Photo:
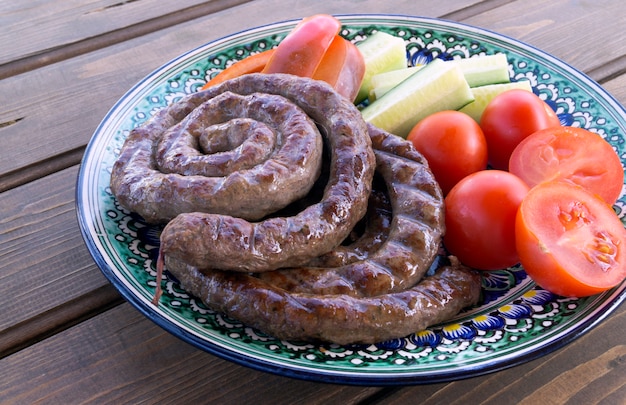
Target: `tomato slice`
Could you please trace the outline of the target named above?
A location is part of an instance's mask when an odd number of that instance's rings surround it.
[[[616,286],[626,278],[626,228],[609,205],[600,198],[581,187],[572,183],[563,181],[542,183],[532,188],[523,200],[517,214],[515,226],[516,247],[521,262],[527,273],[540,287],[559,295],[573,297],[582,297],[596,294]]]
[[[341,28],[341,24],[339,20],[330,15],[318,14],[303,19],[296,26],[280,43],[262,71],[264,73],[287,73],[305,77],[311,77],[319,65],[324,55]]]
[[[312,76],[313,79],[325,81],[331,85],[337,92],[345,97],[350,101],[354,101],[359,91],[365,72],[365,62],[363,56],[357,47],[352,43],[339,35],[336,35]]]
[[[598,135],[582,128],[572,127],[554,127],[535,132],[520,143],[513,152],[509,161],[509,171],[521,178],[531,187],[545,181],[564,179],[571,181],[598,195],[611,205],[615,203],[621,193],[624,180],[624,171],[619,157],[610,144]]]

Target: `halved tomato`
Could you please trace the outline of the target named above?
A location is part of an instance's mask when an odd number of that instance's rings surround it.
[[[509,162],[509,171],[522,179],[531,187],[542,182],[563,179],[571,181],[598,195],[611,205],[615,203],[621,193],[624,180],[624,171],[619,157],[608,142],[598,135],[582,128],[561,126],[538,131],[523,140],[515,149],[511,155]]]
[[[527,273],[540,287],[559,295],[573,297],[582,297],[596,294],[616,286],[626,278],[626,231],[624,225],[609,205],[599,197],[572,183],[563,181],[542,183],[532,188],[523,200],[517,214],[515,226],[516,248],[521,262]]]

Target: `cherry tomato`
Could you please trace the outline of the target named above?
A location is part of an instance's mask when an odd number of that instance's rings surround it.
[[[520,204],[529,189],[525,182],[509,172],[497,170],[485,170],[471,174],[455,185],[445,199],[446,233],[444,237],[444,244],[447,250],[465,265],[482,270],[492,270],[505,268],[517,264],[519,260],[515,244],[515,217]]]
[[[529,135],[539,130],[560,125],[558,118],[546,103],[533,93],[525,90],[513,89],[495,96],[486,106],[481,117],[480,124],[487,142],[489,154],[489,163],[494,169],[507,170],[510,156],[516,146]]]
[[[542,183],[534,187],[523,200],[516,218],[516,245],[520,260],[527,273],[539,286],[558,295],[578,297],[592,295],[616,286],[626,278],[626,229],[613,210],[601,199],[579,186],[569,182],[557,181]]]
[[[442,111],[428,116],[419,122],[411,131],[406,139],[411,141],[417,150],[425,156],[436,179],[440,185],[444,195],[460,180],[470,174],[486,168],[487,164],[487,143],[480,127],[470,116],[458,111]]]
[[[619,157],[609,143],[596,134],[581,128],[569,127],[564,126],[546,129],[534,133],[521,142],[514,150],[509,161],[509,171],[521,178],[531,187],[545,181],[563,179],[571,181],[598,195],[612,206],[620,196],[624,180],[624,171]]]

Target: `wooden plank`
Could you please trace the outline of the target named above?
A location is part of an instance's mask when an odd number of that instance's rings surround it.
[[[0,191],[15,186],[16,171],[85,146],[97,126],[107,112],[124,93],[150,72],[170,59],[207,42],[250,27],[249,19],[242,19],[241,25],[232,25],[233,18],[223,18],[228,12],[257,16],[255,24],[261,25],[275,21],[298,18],[318,12],[344,13],[355,9],[354,4],[347,0],[327,3],[323,6],[307,1],[294,2],[294,7],[284,8],[279,0],[252,2],[221,12],[83,55],[79,58],[64,61],[0,81],[0,135],[3,140],[3,152],[0,156]],[[401,9],[409,13],[433,16],[448,14],[456,9],[472,5],[476,1],[454,2],[454,9],[449,3],[431,0],[418,7],[410,0],[394,3],[385,3],[358,9],[362,12],[392,13]]]
[[[486,405],[513,404],[534,404],[595,403],[626,404],[626,345],[624,339],[626,332],[626,306],[622,305],[618,310],[594,329],[563,348],[541,358],[489,375],[458,381],[448,384],[439,384],[435,393],[423,396],[421,387],[406,388],[392,397],[379,403],[387,405],[395,404],[418,403],[425,405],[443,403],[453,405],[480,403]]]
[[[625,73],[609,81],[602,84],[602,87],[607,91],[620,102],[622,106],[626,105],[626,73]]]
[[[74,187],[78,166],[70,168],[4,193],[0,194],[0,241],[0,309],[0,330],[12,327],[40,314],[51,310],[66,302],[84,296],[108,283],[89,254],[80,234],[76,217]],[[64,322],[52,313],[41,326],[53,328]],[[0,353],[7,348],[0,347]],[[33,331],[34,336],[40,332]]]
[[[287,404],[296,401],[309,404],[343,403],[357,404],[380,390],[373,387],[349,387],[294,380],[254,370],[225,361],[193,347],[166,332],[142,316],[128,304],[123,304],[33,346],[0,360],[0,403],[123,403],[204,403],[235,404],[247,403],[253,397],[255,403]]]
[[[112,307],[122,303],[123,299],[117,290],[110,283],[98,288],[76,298],[62,302],[54,301],[57,306],[33,316],[24,321],[2,329],[0,335],[0,359],[66,329],[96,314],[103,312]],[[29,304],[38,303],[38,301],[30,299]],[[54,295],[62,298],[64,294],[58,293]]]
[[[164,2],[157,0],[130,1],[110,0],[83,1],[79,0],[56,0],[54,1],[24,2],[1,2],[0,7],[0,25],[3,29],[0,33],[0,43],[12,45],[0,47],[0,65],[50,50],[98,36],[108,32],[119,30],[157,18],[161,18],[207,2],[200,0],[178,0],[174,2]],[[214,0],[207,3],[229,3]]]
[[[0,135],[3,139],[4,152],[0,157],[0,190],[12,187],[25,179],[15,181],[16,174],[10,172],[83,147],[106,112],[131,86],[159,65],[189,49],[211,40],[248,27],[229,24],[218,13],[213,15],[84,55],[79,59],[60,63],[0,81]],[[552,3],[546,12],[553,16],[552,23],[543,30],[531,31],[534,36],[530,36],[522,29],[513,31],[502,26],[501,19],[521,18],[518,1],[469,18],[464,21],[495,30],[502,29],[505,34],[515,35],[549,51],[552,43],[566,36],[575,46],[565,47],[571,51],[556,54],[581,70],[596,68],[611,61],[614,54],[624,54],[624,42],[606,40],[602,45],[594,44],[588,31],[578,29],[579,35],[570,35],[571,23],[560,19],[562,15],[575,16],[587,10],[582,3],[571,4],[562,1]],[[307,15],[314,12],[346,12],[355,9],[342,2],[333,2],[322,9],[310,3],[302,2],[287,10],[278,8],[278,2],[269,0],[250,3],[234,8],[231,12],[258,15],[258,24]],[[426,7],[407,1],[395,6],[386,3],[375,10],[363,7],[363,12],[391,12],[402,10],[408,14],[424,14],[430,16],[464,14],[473,3],[456,4],[458,11],[451,10],[448,2],[432,2]],[[607,38],[618,38],[623,29],[609,15],[619,10],[598,7],[596,11],[590,12],[587,23],[594,27],[593,17],[599,20]],[[620,65],[615,68],[601,73],[612,74]],[[271,14],[266,9],[274,10]]]
[[[626,53],[626,41],[622,41],[625,14],[623,3],[607,0],[588,2],[561,0],[547,2],[540,7],[529,7],[526,2],[516,1],[488,11],[467,19],[466,23],[489,28],[503,34],[523,41],[569,63],[582,72],[591,72],[595,70],[604,76],[591,76],[598,81],[602,81],[604,77],[610,77],[616,72],[623,72],[626,67],[626,61],[623,57]],[[611,64],[610,70],[606,64]]]
[[[191,346],[164,331],[142,316],[127,304],[123,304],[26,349],[0,360],[0,403],[33,403],[40,400],[61,404],[71,398],[73,402],[147,403],[168,402],[192,403],[210,399],[213,403],[236,404],[254,398],[260,403],[332,403],[423,404],[459,404],[476,403],[487,404],[516,403],[525,399],[529,403],[598,403],[624,403],[626,362],[626,347],[622,338],[626,332],[626,306],[621,308],[593,330],[566,347],[541,359],[488,375],[454,382],[400,388],[394,387],[382,389],[327,385],[290,379],[249,369],[217,358]],[[38,368],[27,367],[36,363]]]

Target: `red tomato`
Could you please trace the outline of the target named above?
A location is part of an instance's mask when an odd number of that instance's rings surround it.
[[[262,73],[287,73],[305,77],[311,77],[320,63],[335,37],[340,32],[341,22],[333,16],[325,14],[319,14],[303,18],[296,26],[279,44],[263,69]]]
[[[612,206],[620,196],[624,180],[624,171],[619,157],[609,143],[596,134],[581,128],[567,127],[556,127],[539,131],[529,136],[516,147],[511,156],[509,163],[509,171],[521,178],[531,187],[545,181],[564,179],[575,183],[598,195]]]
[[[530,277],[540,286],[558,295],[580,297],[596,294],[617,285],[626,278],[626,229],[613,210],[601,199],[579,186],[568,182],[558,181],[543,183],[531,189],[521,204],[516,221],[516,244],[521,263]]]
[[[507,170],[510,156],[517,145],[526,137],[539,130],[560,125],[558,118],[545,102],[533,93],[525,90],[513,89],[502,93],[493,98],[486,107],[481,117],[480,124],[487,142],[489,153],[489,163],[494,169]]]
[[[443,111],[433,114],[420,121],[411,131],[406,139],[411,141],[417,150],[425,156],[436,179],[440,185],[444,195],[460,180],[470,174],[486,168],[487,164],[487,143],[479,125],[468,115],[458,111]]]
[[[448,251],[455,256],[465,265],[482,270],[492,270],[505,268],[517,264],[519,260],[515,245],[515,220],[518,207],[530,188],[521,179],[510,173],[497,170],[485,170],[467,176],[456,185],[445,198],[446,233],[444,237],[444,244]]]

